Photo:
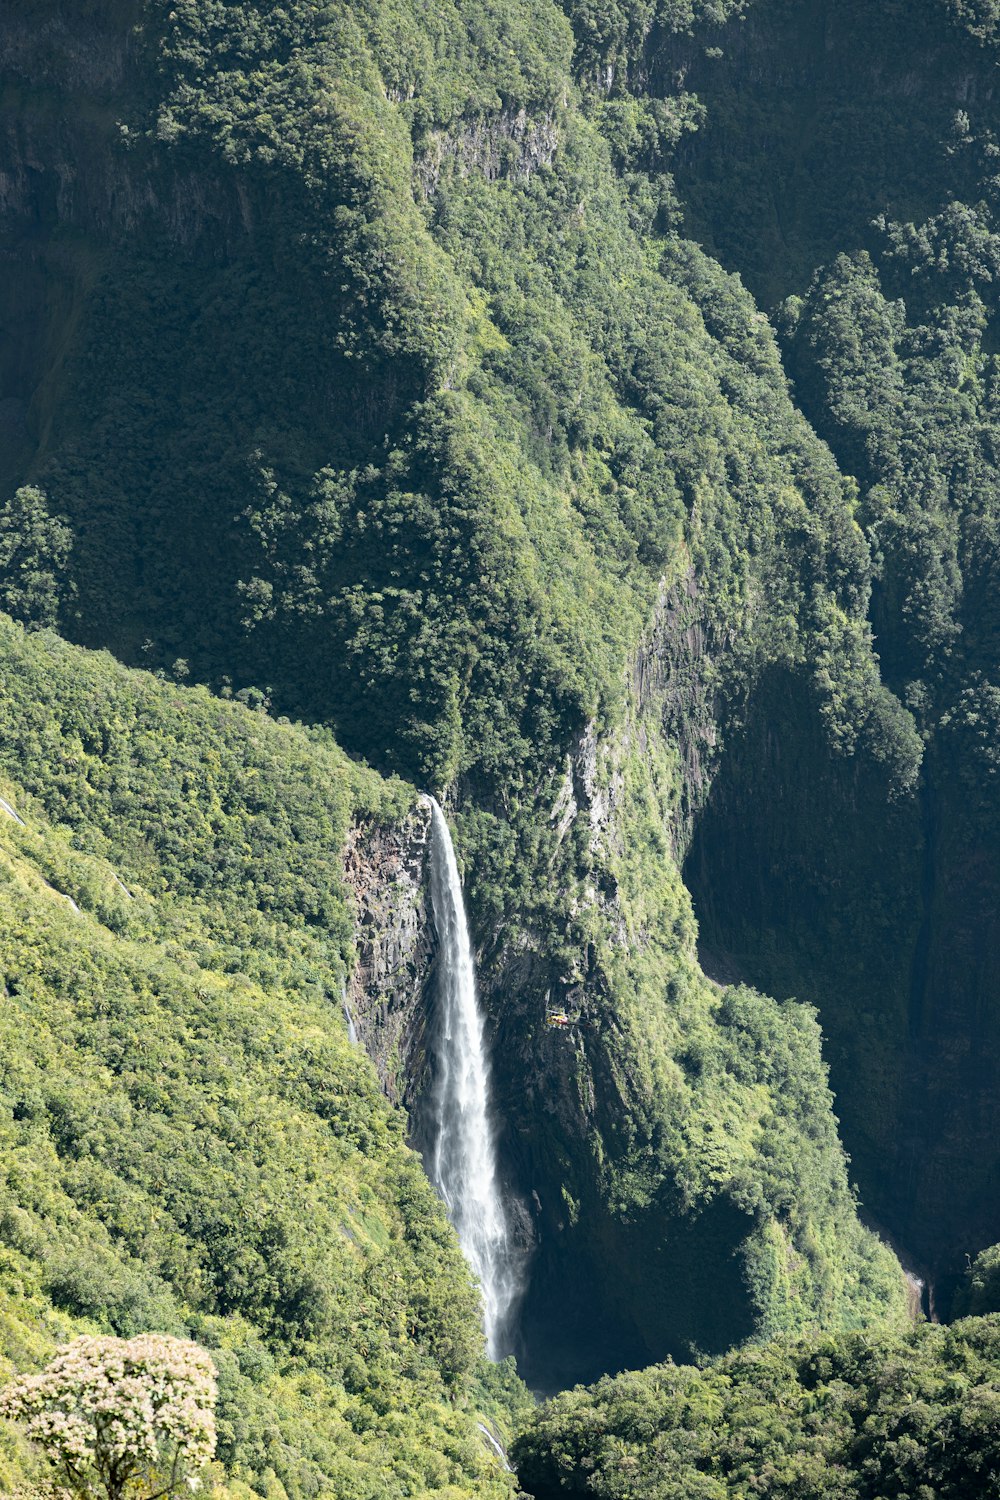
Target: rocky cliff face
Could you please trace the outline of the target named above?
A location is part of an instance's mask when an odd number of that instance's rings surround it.
[[[502,109],[482,119],[464,122],[461,127],[448,133],[434,131],[415,160],[414,175],[418,190],[428,198],[433,198],[439,183],[443,165],[450,160],[457,162],[462,173],[480,172],[491,182],[506,177],[525,183],[539,170],[551,164],[560,141],[557,120],[551,113],[533,120],[524,109],[514,112]]]
[[[426,865],[430,831],[430,806],[421,799],[402,823],[386,826],[359,825],[352,830],[344,855],[345,875],[354,898],[357,959],[346,994],[346,1004],[362,1045],[374,1062],[385,1094],[413,1112],[427,1079],[427,1022],[435,945],[429,903]]]
[[[816,1316],[807,1277],[784,1287],[771,1266],[762,1270],[762,1245],[779,1243],[790,1267],[807,1263],[797,1244],[834,1238],[850,1222],[844,1165],[831,1127],[819,1117],[821,1094],[802,1100],[803,1117],[814,1117],[808,1140],[800,1140],[802,1218],[794,1224],[757,1189],[742,1191],[761,1167],[721,1116],[747,1108],[734,1078],[755,1076],[757,1089],[775,1086],[766,1070],[799,1022],[759,996],[752,1001],[774,1029],[762,1071],[729,1019],[728,1002],[697,966],[694,915],[678,869],[718,769],[718,726],[712,657],[724,651],[705,619],[693,573],[663,592],[631,673],[630,708],[623,725],[610,736],[589,725],[547,788],[544,814],[557,850],[572,844],[583,877],[559,892],[564,905],[561,932],[527,929],[514,911],[505,930],[481,933],[483,997],[492,1021],[494,1071],[505,1177],[530,1269],[518,1361],[531,1385],[550,1390],[615,1369],[727,1347],[768,1324],[806,1325]],[[872,1243],[839,1252],[857,1255],[892,1303],[898,1268]],[[817,1171],[839,1185],[830,1201],[804,1186]],[[804,1077],[819,1067],[818,1048],[811,1061],[801,1058]],[[782,1151],[767,1129],[764,1149]]]

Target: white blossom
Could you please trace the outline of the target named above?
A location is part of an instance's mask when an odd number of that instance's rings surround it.
[[[146,1334],[128,1341],[109,1337],[80,1337],[61,1350],[41,1374],[23,1376],[0,1393],[0,1415],[22,1422],[29,1436],[45,1453],[72,1495],[122,1500],[125,1495],[141,1500],[172,1495],[184,1484],[197,1490],[197,1471],[211,1459],[215,1448],[215,1371],[209,1354],[194,1343],[159,1334]]]

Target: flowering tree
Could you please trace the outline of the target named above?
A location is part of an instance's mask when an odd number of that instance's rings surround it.
[[[196,1471],[209,1461],[215,1449],[214,1407],[216,1395],[214,1367],[208,1353],[192,1342],[150,1333],[127,1341],[110,1337],[80,1337],[63,1349],[42,1373],[23,1377],[0,1393],[0,1415],[24,1421],[28,1435],[41,1447],[71,1495],[93,1500],[161,1500],[186,1487],[197,1488]]]

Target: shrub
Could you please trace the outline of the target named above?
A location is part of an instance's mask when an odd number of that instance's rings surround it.
[[[197,1488],[196,1471],[209,1461],[215,1450],[214,1408],[216,1396],[215,1370],[209,1355],[196,1344],[164,1335],[147,1334],[128,1341],[107,1337],[80,1337],[64,1348],[41,1374],[23,1376],[0,1395],[0,1415],[24,1422],[29,1436],[41,1448],[72,1496],[106,1496],[108,1500],[161,1500],[188,1484]]]

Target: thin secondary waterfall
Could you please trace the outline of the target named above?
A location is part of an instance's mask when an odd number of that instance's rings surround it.
[[[342,982],[341,991],[342,1008],[347,1027],[349,1042],[354,1046],[359,1046],[359,1037],[347,999],[346,984]]]
[[[507,1322],[519,1287],[497,1180],[495,1145],[490,1120],[488,1067],[460,879],[448,825],[437,802],[430,798],[432,814],[430,871],[433,912],[440,945],[437,1071],[434,1101],[436,1133],[429,1173],[441,1196],[465,1254],[481,1284],[488,1355],[497,1360],[506,1353]]]

